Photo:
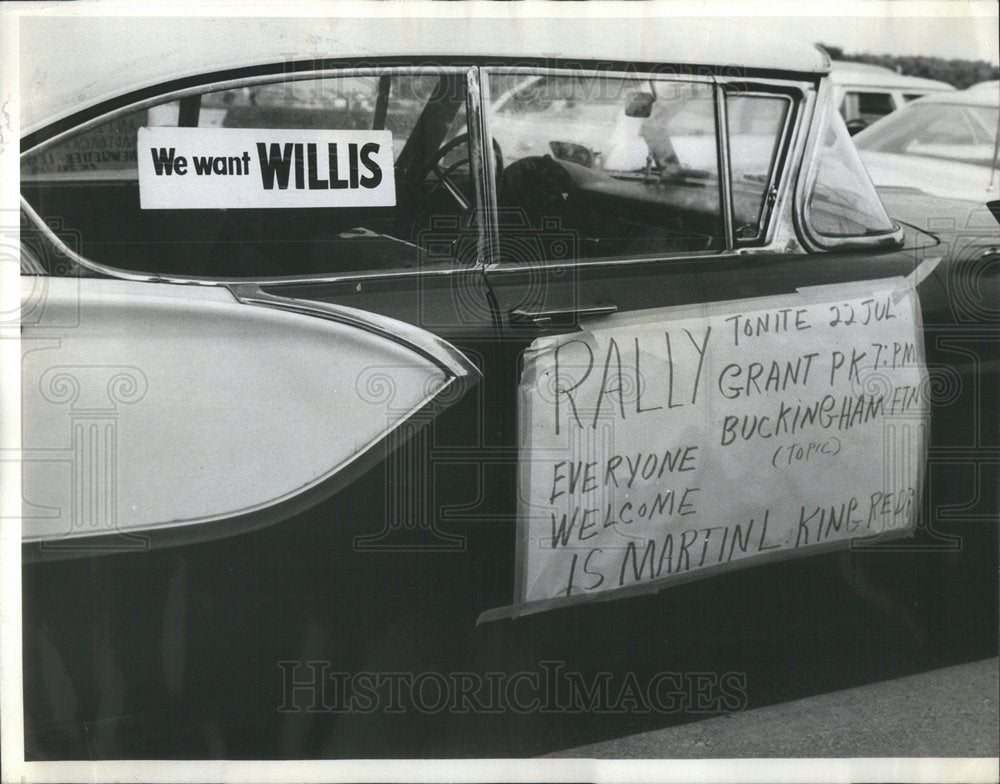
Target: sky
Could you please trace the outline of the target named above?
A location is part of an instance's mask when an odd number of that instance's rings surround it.
[[[998,26],[998,4],[994,2],[966,2],[962,0],[942,0],[938,2],[915,2],[911,0],[856,0],[852,2],[801,2],[783,18],[778,13],[770,17],[783,34],[809,42],[821,42],[842,48],[847,53],[919,55],[987,61],[995,65],[1000,64],[1000,30]],[[769,17],[772,7],[780,4],[746,3]]]
[[[842,48],[848,54],[922,55],[985,61],[1000,65],[1000,4],[995,0],[652,0],[643,3],[631,2],[546,3],[542,0],[525,0],[516,11],[542,17],[551,13],[550,6],[578,6],[570,12],[619,16],[640,15],[648,13],[688,17],[715,17],[719,20],[746,20],[746,28],[797,39],[809,44],[821,42]],[[236,0],[153,2],[138,4],[114,1],[70,3],[71,13],[110,15],[118,13],[147,15],[211,13],[210,9],[222,9],[226,15],[246,13],[272,15],[312,13],[344,15],[371,14],[371,8],[348,2],[297,2],[282,4]],[[512,5],[507,3],[434,3],[426,8],[446,13],[503,15]],[[406,15],[421,6],[399,1],[379,3],[383,13]],[[47,7],[65,15],[68,4],[44,3],[9,4],[36,9]]]

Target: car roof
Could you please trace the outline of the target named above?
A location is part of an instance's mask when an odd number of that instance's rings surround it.
[[[967,95],[975,96],[980,94],[987,95],[1000,96],[1000,80],[994,80],[992,81],[986,81],[975,84],[967,88],[963,92]]]
[[[992,81],[978,84],[964,90],[947,93],[943,93],[925,96],[912,102],[914,104],[954,104],[971,106],[992,107],[1000,108],[1000,81]]]
[[[843,61],[832,61],[831,80],[837,84],[864,87],[879,87],[887,89],[950,91],[956,90],[953,86],[941,81],[899,74],[891,69],[872,64]]]
[[[820,75],[829,71],[829,57],[818,48],[797,42],[764,40],[756,31],[750,36],[739,19],[719,17],[694,18],[625,16],[607,17],[571,17],[554,4],[543,19],[500,9],[491,19],[451,10],[446,16],[405,16],[407,4],[387,4],[393,18],[374,6],[365,7],[374,17],[195,17],[112,17],[49,15],[20,17],[21,134],[27,134],[68,115],[137,90],[200,74],[259,65],[323,58],[346,59],[396,57],[412,62],[419,57],[488,57],[510,59],[561,58],[578,61],[665,63],[694,67],[702,65]]]

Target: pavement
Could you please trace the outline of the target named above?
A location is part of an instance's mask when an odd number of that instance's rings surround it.
[[[560,757],[628,759],[636,758],[884,757],[1000,757],[1000,659],[992,658],[731,714],[562,750],[547,756]]]

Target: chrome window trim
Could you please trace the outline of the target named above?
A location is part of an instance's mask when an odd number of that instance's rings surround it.
[[[251,284],[270,288],[306,284],[334,284],[350,282],[362,282],[433,276],[444,277],[479,269],[479,265],[462,267],[444,267],[432,269],[416,269],[353,271],[347,273],[298,275],[275,277],[245,277],[235,278],[188,276],[174,276],[150,273],[141,273],[113,267],[95,262],[77,253],[67,246],[41,218],[30,204],[21,196],[21,208],[46,239],[77,265],[106,277],[127,280],[176,284],[181,285],[229,286]]]
[[[47,240],[77,265],[104,276],[126,280],[191,285],[215,285],[225,287],[250,283],[268,287],[309,283],[338,283],[350,281],[366,281],[429,276],[444,277],[483,268],[482,256],[478,255],[474,265],[446,267],[431,269],[361,270],[346,273],[321,273],[275,277],[227,277],[187,276],[140,272],[103,264],[76,253],[56,235],[24,197],[19,194],[21,209]],[[199,85],[165,93],[120,107],[68,129],[21,153],[22,157],[40,152],[66,138],[140,109],[169,102],[188,96],[261,84],[270,84],[289,81],[305,81],[324,77],[379,76],[390,73],[416,73],[422,69],[435,74],[465,75],[467,96],[474,90],[471,74],[478,69],[465,66],[433,66],[413,64],[400,66],[320,69],[293,73],[265,74],[229,80],[203,83]],[[475,159],[477,154],[470,149],[470,158]],[[481,205],[476,206],[478,213],[484,211]]]
[[[717,164],[719,173],[721,212],[722,217],[726,251],[732,251],[735,246],[735,228],[733,224],[734,211],[732,197],[732,173],[729,140],[727,93],[717,81],[713,85],[713,95],[715,107],[715,116],[717,156]]]
[[[533,273],[537,271],[563,270],[568,266],[589,267],[613,267],[617,268],[646,265],[659,265],[697,261],[703,262],[728,261],[745,254],[728,250],[707,250],[703,251],[682,251],[672,254],[656,255],[637,257],[633,256],[590,259],[578,259],[572,262],[560,261],[533,263],[526,265],[497,262],[487,266],[485,271],[493,275],[522,273],[527,269]]]
[[[303,71],[269,73],[223,80],[207,81],[200,84],[168,91],[117,107],[58,133],[31,148],[21,151],[21,157],[43,151],[50,146],[68,137],[132,112],[191,96],[231,89],[282,82],[305,81],[326,78],[378,76],[395,73],[411,73],[418,69],[429,70],[437,74],[461,74],[468,71],[467,66],[437,65],[433,66],[412,64],[408,65],[321,68]]]
[[[822,157],[823,135],[838,109],[834,101],[834,86],[831,80],[825,78],[820,84],[802,161],[808,166],[800,173],[795,186],[795,204],[794,215],[797,228],[809,250],[820,251],[847,249],[880,248],[897,247],[902,244],[904,232],[902,226],[890,217],[893,229],[877,235],[848,237],[831,237],[823,235],[812,227],[808,207],[808,202],[817,178]],[[873,192],[881,205],[881,200],[874,186],[869,182]]]
[[[482,67],[481,86],[488,88],[489,76],[495,73],[521,73],[525,75],[585,75],[643,79],[675,80],[713,85],[717,101],[719,94],[735,90],[748,94],[786,98],[791,104],[781,131],[781,147],[770,175],[768,190],[777,189],[777,200],[763,215],[762,230],[759,236],[742,244],[728,238],[733,230],[731,219],[727,221],[727,241],[724,250],[690,251],[633,258],[577,259],[573,263],[583,266],[602,265],[623,266],[694,259],[721,260],[742,255],[765,253],[806,252],[798,240],[789,204],[793,199],[794,186],[802,159],[800,151],[815,92],[811,83],[797,79],[791,80],[693,74],[672,74],[668,72],[605,70],[576,67],[559,68],[543,66],[489,65]],[[511,265],[491,256],[484,267],[490,272],[512,269]],[[488,93],[482,104],[484,132],[490,133],[490,112],[484,110],[488,104]],[[567,262],[533,264],[532,269],[546,270],[565,267]],[[725,164],[726,176],[720,176],[720,192],[723,188],[723,180],[731,179],[731,167],[727,156]],[[497,209],[494,191],[491,209]],[[723,142],[728,154],[728,137]],[[746,91],[749,84],[757,89]],[[732,209],[731,195],[727,206]],[[492,158],[487,168],[493,169]]]
[[[815,105],[816,82],[799,79],[757,79],[726,78],[720,80],[725,88],[743,92],[755,92],[768,97],[785,96],[792,100],[792,111],[786,121],[783,157],[775,168],[769,186],[777,190],[777,199],[770,209],[759,237],[736,246],[736,253],[740,255],[753,255],[771,253],[805,253],[794,218],[794,188],[806,154],[804,148],[808,135],[809,121]]]
[[[624,70],[618,68],[610,69],[582,66],[575,62],[564,67],[523,64],[485,64],[479,67],[486,77],[499,73],[550,76],[588,76],[606,78],[665,80],[695,82],[711,85],[723,77],[718,77],[711,74],[671,73],[668,69],[675,66],[664,63],[664,71],[652,71],[644,69]]]
[[[499,212],[498,197],[496,183],[496,162],[492,147],[493,138],[492,123],[490,78],[495,68],[481,66],[476,68],[478,115],[481,140],[480,150],[489,149],[490,153],[483,156],[482,163],[483,182],[478,184],[484,195],[482,213],[484,227],[483,242],[480,259],[484,271],[492,268],[500,263]],[[504,161],[505,167],[508,162]]]
[[[478,230],[478,243],[477,266],[484,267],[495,257],[498,246],[496,175],[496,161],[488,114],[484,109],[489,105],[490,97],[489,78],[484,78],[484,68],[474,66],[469,69],[468,95],[469,103],[467,109],[470,151],[470,163],[478,205],[476,213]]]
[[[779,213],[776,208],[783,191],[787,186],[785,177],[788,160],[793,148],[790,129],[794,122],[797,128],[800,124],[799,112],[805,103],[804,94],[799,86],[794,83],[777,83],[784,91],[759,90],[761,89],[733,91],[734,96],[756,96],[781,99],[788,102],[787,111],[782,125],[777,135],[777,150],[774,162],[770,169],[764,192],[764,202],[761,209],[760,222],[760,230],[756,237],[743,240],[734,237],[734,247],[739,248],[756,247],[766,243],[773,232],[772,216]],[[768,204],[768,195],[773,191],[778,192],[774,204]],[[790,90],[796,92],[796,96],[789,95]],[[727,99],[730,93],[724,91]]]
[[[105,276],[126,280],[150,282],[201,283],[195,279],[189,279],[169,280],[156,274],[132,272],[111,267],[90,260],[77,253],[64,243],[38,214],[22,194],[20,197],[20,206],[25,215],[36,227],[41,233],[43,237],[74,263],[81,267]]]
[[[188,276],[174,276],[150,273],[140,273],[101,264],[80,255],[67,246],[41,218],[30,204],[21,196],[21,208],[46,239],[56,247],[74,263],[90,271],[108,277],[126,280],[169,283],[183,285],[231,286],[251,283],[269,287],[277,287],[289,285],[375,281],[423,276],[444,277],[480,268],[478,266],[456,267],[444,267],[431,269],[365,270],[342,273],[298,275],[275,277],[245,277],[235,278]]]
[[[734,256],[770,253],[800,253],[850,247],[879,247],[900,244],[903,232],[898,223],[895,232],[868,238],[827,238],[820,240],[808,230],[804,203],[818,166],[817,145],[825,117],[821,109],[829,109],[834,88],[829,78],[820,79],[818,92],[804,81],[761,78],[749,80],[733,77],[648,71],[596,70],[592,68],[506,65],[464,66],[435,66],[435,73],[466,74],[470,97],[475,87],[470,75],[475,71],[479,79],[477,96],[469,99],[481,110],[489,96],[488,75],[496,72],[550,75],[591,75],[609,77],[665,79],[719,85],[724,93],[727,87],[744,87],[749,83],[762,86],[761,95],[772,96],[782,94],[765,88],[780,88],[791,99],[794,116],[786,117],[784,157],[773,173],[770,186],[777,189],[777,200],[768,212],[763,240],[718,251],[698,251],[640,257],[575,260],[581,266],[605,265],[622,266],[701,260],[728,260]],[[476,187],[489,201],[478,210],[486,215],[484,249],[474,266],[432,269],[363,270],[339,273],[250,278],[224,278],[140,273],[105,265],[83,257],[64,244],[22,196],[21,207],[46,238],[77,265],[104,276],[121,279],[194,285],[232,286],[254,283],[268,288],[308,284],[338,284],[354,282],[402,280],[424,276],[447,277],[472,270],[497,271],[518,269],[495,260],[496,225],[492,218],[496,209],[495,187],[482,182]],[[194,94],[283,81],[298,81],[335,76],[375,76],[387,73],[411,73],[423,66],[411,64],[381,67],[329,68],[289,73],[271,73],[220,81],[209,81],[123,105],[51,137],[22,155],[43,150],[67,137],[127,113]],[[495,174],[494,160],[481,149],[478,156],[487,179]],[[480,136],[489,137],[489,112],[481,111]],[[566,262],[535,264],[537,270],[565,268]]]

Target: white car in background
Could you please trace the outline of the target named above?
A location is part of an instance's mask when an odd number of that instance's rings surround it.
[[[998,170],[998,118],[1000,114],[1000,81],[980,83],[962,91],[926,97],[877,122],[853,138],[874,184],[879,187],[915,188],[935,196],[973,201],[981,203],[1000,198],[1000,174]]]
[[[952,85],[936,80],[903,75],[885,67],[864,63],[841,61],[832,61],[831,78],[835,86],[835,101],[852,135],[884,116],[902,107],[910,101],[932,94],[948,93],[956,90]]]

